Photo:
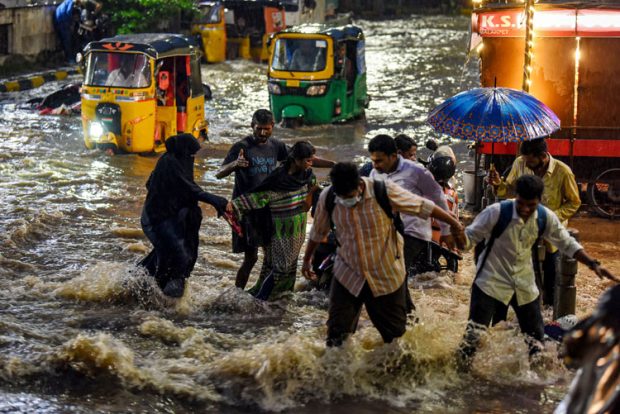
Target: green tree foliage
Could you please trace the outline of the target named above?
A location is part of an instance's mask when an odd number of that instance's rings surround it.
[[[111,17],[112,23],[117,33],[122,34],[133,33],[166,31],[173,27],[177,26],[181,20],[188,20],[195,11],[194,2],[191,0],[106,0],[104,4],[105,12]]]

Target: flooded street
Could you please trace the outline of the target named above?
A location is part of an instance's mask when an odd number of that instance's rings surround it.
[[[84,149],[80,117],[43,116],[18,108],[26,99],[58,87],[57,82],[31,92],[0,94],[0,350],[0,413],[133,412],[160,413],[280,411],[294,413],[386,413],[553,412],[572,376],[557,358],[556,345],[549,343],[538,366],[530,367],[526,346],[514,321],[490,331],[469,375],[458,375],[451,359],[465,328],[472,274],[472,259],[468,254],[460,275],[438,275],[411,287],[421,323],[410,326],[401,340],[385,346],[365,315],[355,336],[341,349],[324,349],[327,297],[321,292],[297,292],[277,302],[263,303],[234,288],[234,277],[242,256],[231,253],[230,228],[205,206],[199,254],[185,297],[177,302],[165,298],[134,264],[151,249],[140,228],[140,213],[146,193],[144,185],[158,158],[133,155],[111,157]],[[356,22],[365,30],[369,94],[373,97],[364,122],[289,130],[276,128],[274,136],[289,142],[309,138],[324,158],[362,161],[367,140],[378,133],[409,133],[420,143],[432,136],[424,120],[429,110],[448,96],[478,84],[477,61],[466,63],[468,17],[439,16],[380,22]],[[230,144],[248,134],[252,111],[267,106],[266,66],[242,61],[203,66],[203,80],[212,86],[214,99],[206,104],[212,148],[208,158],[197,161],[197,182],[209,191],[230,198],[233,178],[221,181],[213,176]],[[580,316],[591,310],[605,284],[582,269],[579,279],[590,281],[577,293]],[[470,162],[464,142],[454,146],[462,166]],[[598,243],[601,252],[620,251],[614,241]],[[252,286],[261,268],[257,265],[248,286]],[[317,171],[320,180],[327,171]]]

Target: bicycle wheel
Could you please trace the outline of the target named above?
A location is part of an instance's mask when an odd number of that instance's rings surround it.
[[[588,184],[587,189],[587,195],[588,201],[593,212],[601,217],[610,218],[620,217],[620,168],[612,168],[604,171],[598,175],[594,181]]]

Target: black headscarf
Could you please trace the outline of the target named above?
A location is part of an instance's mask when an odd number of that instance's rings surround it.
[[[200,144],[194,136],[188,133],[185,133],[169,137],[165,142],[167,152],[164,157],[168,154],[172,156],[180,163],[184,173],[188,174],[188,178],[193,180],[194,160],[193,156],[200,148]]]
[[[166,219],[177,215],[182,208],[191,207],[197,207],[199,200],[210,202],[206,194],[194,181],[194,160],[193,156],[200,148],[198,141],[190,134],[180,134],[167,139],[165,143],[168,152],[161,156],[149,178],[146,185],[148,192],[144,207],[144,212],[151,224],[156,224]]]

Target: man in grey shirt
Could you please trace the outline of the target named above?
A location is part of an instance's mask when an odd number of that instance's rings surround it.
[[[383,178],[396,183],[405,189],[419,196],[429,199],[445,211],[449,211],[446,199],[442,189],[428,170],[418,163],[405,159],[397,153],[397,148],[394,139],[387,135],[377,135],[368,143],[368,149],[374,168],[370,174],[371,178]],[[430,243],[432,239],[431,220],[409,215],[401,215],[404,226],[404,254],[405,264],[408,275],[412,276],[426,268],[430,260]],[[442,237],[441,241],[452,248],[453,242],[449,227],[441,223]]]

